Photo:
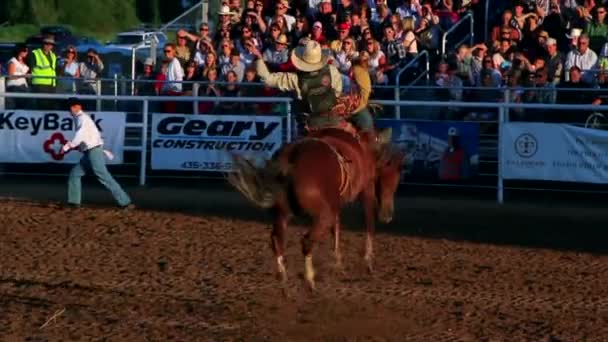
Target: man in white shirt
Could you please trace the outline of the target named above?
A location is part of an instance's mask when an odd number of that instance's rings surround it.
[[[598,57],[596,53],[589,48],[589,38],[587,34],[583,34],[579,36],[578,41],[577,48],[570,51],[567,56],[564,67],[565,71],[566,80],[569,81],[569,71],[571,67],[576,66],[583,71],[582,78],[585,83],[593,84],[595,80],[595,74],[594,69],[596,69],[598,65]]]
[[[134,207],[129,197],[108,171],[105,164],[104,155],[113,158],[111,153],[103,149],[103,141],[95,123],[90,116],[82,111],[82,102],[76,98],[73,97],[68,99],[68,104],[71,114],[76,121],[76,133],[73,139],[65,144],[62,149],[63,154],[71,150],[80,150],[83,154],[82,158],[70,171],[68,183],[68,205],[74,207],[79,207],[81,202],[81,178],[85,175],[84,166],[89,166],[92,170],[101,184],[105,186],[110,191],[121,209],[133,209]]]

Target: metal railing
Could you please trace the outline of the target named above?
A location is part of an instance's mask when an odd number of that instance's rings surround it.
[[[583,183],[576,183],[578,187],[571,189],[563,189],[556,185],[551,187],[534,185],[522,186],[511,180],[505,180],[502,174],[503,162],[502,140],[503,136],[503,125],[516,119],[511,117],[518,111],[525,110],[535,113],[540,110],[550,115],[554,115],[559,112],[567,114],[572,117],[578,117],[581,113],[602,111],[608,113],[608,106],[580,105],[526,104],[509,102],[509,91],[507,90],[504,97],[504,102],[496,103],[481,102],[431,101],[414,101],[376,100],[371,102],[387,107],[391,106],[409,108],[408,113],[419,111],[426,112],[426,108],[433,107],[442,108],[449,111],[455,108],[465,112],[495,112],[494,116],[474,120],[477,124],[495,128],[479,133],[479,164],[483,166],[484,170],[479,172],[479,177],[475,183],[461,184],[452,184],[416,182],[405,182],[404,185],[450,186],[461,186],[489,189],[494,189],[497,202],[502,203],[505,199],[505,192],[513,190],[574,191],[582,190]],[[83,100],[101,100],[138,102],[142,104],[141,112],[134,112],[142,118],[139,122],[129,124],[130,128],[142,128],[141,138],[135,142],[140,145],[127,150],[141,152],[143,156],[139,155],[138,162],[134,165],[138,167],[138,177],[141,184],[145,184],[148,176],[147,161],[147,156],[149,152],[149,129],[151,112],[149,104],[158,101],[181,102],[212,101],[250,103],[284,103],[286,107],[284,131],[284,138],[287,142],[292,141],[293,119],[290,107],[291,99],[283,97],[270,98],[264,97],[191,97],[158,96],[154,97],[138,96],[105,96],[83,95]],[[0,93],[0,99],[4,97],[50,99],[63,99],[64,96],[47,94]],[[401,118],[407,121],[430,122],[463,122],[462,115],[450,118],[436,119],[431,118],[413,119],[407,117]],[[585,126],[589,124],[588,120],[579,119],[574,119],[575,124]]]
[[[471,46],[473,45],[474,37],[474,18],[473,13],[469,12],[463,17],[453,26],[442,35],[441,51],[441,55],[445,55],[446,52],[447,36],[452,33],[464,23],[468,20],[470,23],[470,27],[469,25],[470,30],[469,34],[463,38],[460,42],[453,45],[458,46],[459,45],[468,39]]]
[[[198,25],[205,20],[208,1],[204,5],[204,1],[200,1],[199,3],[193,6],[180,15],[174,19],[163,25],[159,30],[165,34],[169,31],[175,31],[182,28],[191,28],[196,26],[194,25]],[[200,11],[200,22],[196,22],[182,25],[178,24],[181,20],[196,13],[196,11]]]
[[[395,101],[400,101],[400,83],[401,75],[407,70],[411,68],[415,68],[419,67],[420,58],[425,57],[426,62],[425,63],[425,69],[423,74],[416,78],[416,80],[411,82],[410,84],[417,81],[422,75],[426,75],[428,81],[429,80],[430,68],[430,62],[429,53],[425,50],[423,50],[412,60],[399,70],[396,76],[395,83],[395,87],[394,91]],[[400,107],[398,106],[395,108],[396,118],[400,118]]]

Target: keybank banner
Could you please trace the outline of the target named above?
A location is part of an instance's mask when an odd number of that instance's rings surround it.
[[[608,183],[608,131],[579,127],[567,124],[549,123],[536,123],[518,122],[504,124],[503,129],[501,169],[504,179],[539,180],[595,183]]]
[[[81,152],[73,151],[66,154],[61,153],[62,146],[68,141],[74,138],[76,131],[76,120],[66,111],[51,112],[45,111],[17,110],[13,111],[0,111],[0,149],[0,163],[77,163],[82,156]],[[122,164],[123,156],[126,116],[125,112],[87,112],[95,123],[101,134],[104,144],[104,149],[111,151],[115,155],[113,160],[105,160],[109,164]]]
[[[402,119],[378,119],[376,125],[380,128],[392,127],[392,142],[398,146],[405,154],[402,181],[426,180],[431,181],[441,180],[446,181],[455,181],[469,178],[477,174],[479,154],[479,124],[474,122],[430,121],[418,121]]]
[[[269,159],[275,151],[279,149],[282,143],[282,118],[278,116],[232,115],[198,115],[166,114],[154,113],[152,119],[152,125],[151,168],[159,170],[182,170],[215,171],[226,172],[232,170],[232,163],[231,154],[237,154],[248,158]]]

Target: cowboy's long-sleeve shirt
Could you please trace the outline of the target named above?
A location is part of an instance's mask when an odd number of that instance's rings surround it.
[[[368,69],[356,64],[353,68],[353,77],[355,81],[359,88],[359,93],[361,97],[360,103],[357,109],[352,112],[356,113],[364,109],[368,104],[369,97],[372,89],[371,84],[371,80]]]
[[[276,88],[282,91],[295,91],[298,99],[302,99],[300,90],[298,84],[298,77],[296,73],[288,72],[278,72],[270,73],[263,59],[258,58],[256,62],[256,68],[258,74],[265,85],[271,87]],[[336,97],[340,97],[342,94],[342,76],[336,67],[330,64],[329,67],[331,78],[331,85],[336,93]]]

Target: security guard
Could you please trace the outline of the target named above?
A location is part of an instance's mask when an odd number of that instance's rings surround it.
[[[54,38],[51,36],[46,36],[42,42],[43,46],[32,51],[29,57],[29,61],[32,77],[31,83],[33,92],[38,93],[56,93],[56,75],[57,58],[53,50],[53,49],[56,44]],[[56,100],[50,99],[40,99],[38,102],[38,109],[55,109]]]

